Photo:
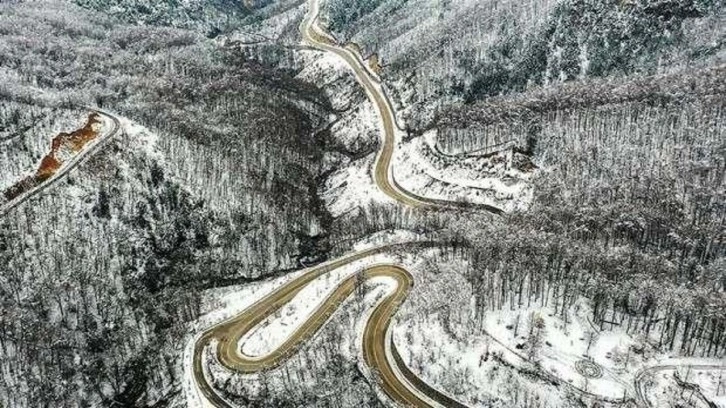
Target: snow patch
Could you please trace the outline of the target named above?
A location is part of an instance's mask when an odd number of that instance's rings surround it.
[[[303,288],[293,299],[276,312],[261,322],[247,334],[241,338],[239,343],[244,354],[253,357],[261,357],[269,354],[281,346],[312,314],[319,306],[339,285],[345,279],[361,271],[365,266],[375,263],[393,262],[391,257],[383,255],[375,255],[365,259],[354,262],[330,272],[316,279]]]
[[[422,137],[399,143],[394,156],[394,169],[397,181],[405,188],[422,196],[452,201],[461,201],[494,206],[508,212],[528,208],[534,194],[530,183],[531,173],[520,171],[512,166],[512,151],[506,151],[487,157],[464,156],[455,158],[445,156],[435,150],[435,131],[429,131]]]

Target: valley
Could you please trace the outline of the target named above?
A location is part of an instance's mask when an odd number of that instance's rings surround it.
[[[726,260],[726,163],[725,159],[724,4],[708,0],[582,2],[578,1],[300,0],[249,1],[41,0],[0,3],[0,241],[0,407],[490,407],[494,408],[719,407],[726,405]]]

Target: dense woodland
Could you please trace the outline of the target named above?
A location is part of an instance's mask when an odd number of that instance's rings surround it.
[[[485,219],[476,227],[461,225],[447,215],[416,215],[408,211],[377,206],[356,220],[366,233],[380,226],[454,230],[456,239],[475,261],[468,277],[476,287],[480,314],[489,308],[516,307],[522,304],[559,302],[562,312],[582,294],[594,301],[594,320],[605,329],[620,325],[635,333],[656,333],[657,345],[687,354],[721,356],[726,350],[724,235],[726,184],[723,65],[723,3],[715,1],[632,2],[540,1],[489,4],[485,2],[360,2],[356,13],[344,15],[346,0],[328,2],[328,24],[342,40],[352,39],[383,58],[387,86],[403,108],[411,135],[436,127],[438,148],[449,154],[464,154],[512,140],[544,171],[534,180],[535,201],[529,210],[506,216],[502,223]]]
[[[80,127],[88,105],[109,109],[150,130],[132,127],[48,194],[35,198],[0,221],[0,406],[173,406],[185,404],[180,382],[182,343],[188,324],[198,317],[203,290],[266,277],[349,252],[351,244],[383,230],[406,229],[442,244],[443,259],[464,267],[455,271],[476,300],[456,302],[442,322],[480,319],[490,310],[546,303],[563,315],[581,295],[592,301],[594,323],[604,331],[618,326],[648,338],[654,348],[686,355],[723,357],[726,352],[724,228],[726,176],[722,53],[723,4],[706,0],[608,2],[538,0],[524,1],[327,1],[327,22],[340,39],[352,39],[383,57],[385,81],[413,136],[435,127],[440,149],[454,155],[510,138],[542,169],[534,182],[535,200],[528,210],[498,217],[487,214],[411,210],[393,203],[361,202],[347,214],[332,219],[318,196],[322,179],[338,162],[324,162],[331,152],[352,161],[375,151],[376,140],[357,140],[353,148],[333,139],[330,120],[337,112],[318,85],[295,78],[306,62],[297,49],[298,2],[234,2],[46,0],[0,3],[0,188],[8,187],[38,162],[55,134]],[[353,362],[336,347],[358,309],[350,307],[284,370],[270,374],[270,386],[251,391],[248,383],[221,377],[216,385],[249,406],[294,406],[308,400],[319,406],[377,406],[375,396]],[[267,40],[243,47],[219,37],[235,31],[253,32],[279,23],[280,44]],[[505,380],[509,400],[541,406],[526,374]],[[355,110],[365,98],[350,77],[339,92],[354,94],[346,109]],[[334,390],[324,395],[310,391],[317,387]],[[292,10],[293,18],[274,19]]]
[[[522,233],[503,241],[481,236],[475,256],[486,271],[493,271],[499,257],[522,257],[522,275],[507,260],[499,282],[490,281],[487,273],[472,275],[482,290],[482,307],[508,307],[533,301],[550,302],[551,295],[565,307],[582,293],[594,301],[594,320],[606,328],[621,325],[636,333],[658,332],[658,343],[670,350],[675,347],[687,355],[721,356],[726,350],[726,323],[723,318],[726,283],[724,230],[726,209],[726,176],[724,118],[725,97],[722,67],[695,72],[611,83],[580,83],[490,100],[443,114],[439,121],[441,144],[455,151],[466,151],[487,140],[486,134],[498,131],[514,138],[545,171],[535,182],[535,203],[527,212],[511,215],[513,229]],[[464,124],[468,129],[449,129]]]
[[[186,324],[197,317],[202,289],[246,281],[299,266],[298,261],[324,259],[329,218],[317,197],[316,184],[326,134],[319,132],[330,112],[329,103],[315,86],[293,79],[294,70],[276,68],[278,60],[263,64],[193,31],[144,25],[129,25],[60,1],[0,4],[0,73],[0,98],[2,187],[6,187],[30,169],[47,151],[56,132],[77,129],[87,113],[83,106],[100,106],[150,128],[149,132],[131,127],[52,191],[28,202],[0,221],[0,300],[0,351],[2,359],[0,382],[0,406],[122,406],[164,403],[180,395],[181,352]],[[286,56],[284,48],[274,55]]]
[[[592,112],[625,109],[658,112],[664,117],[671,116],[681,106],[688,108],[695,105],[706,107],[718,106],[726,93],[726,85],[722,79],[726,71],[723,65],[684,72],[660,75],[601,80],[583,80],[570,82],[556,86],[534,88],[527,92],[510,94],[486,99],[478,103],[466,105],[450,105],[440,111],[431,125],[437,132],[437,144],[439,149],[450,154],[471,153],[491,145],[511,140],[534,154],[542,133],[552,132],[552,123],[556,117],[586,110]],[[558,151],[545,143],[539,143],[539,150]],[[686,131],[696,132],[686,125],[676,124]],[[612,129],[600,130],[609,136]],[[560,130],[560,137],[564,137],[564,131]]]
[[[239,25],[241,20],[252,15],[255,8],[269,2],[269,0],[240,2],[229,0],[198,1],[200,0],[186,1],[172,0],[161,2],[157,1],[121,0],[74,0],[75,3],[83,7],[104,12],[123,21],[134,23],[141,22],[152,25],[160,25],[199,30],[210,37],[215,37]]]
[[[413,131],[428,126],[437,110],[450,104],[471,103],[488,97],[523,91],[532,87],[580,79],[663,73],[682,68],[707,65],[723,59],[724,6],[721,0],[683,0],[671,1],[649,0],[619,1],[550,0],[508,1],[373,0],[367,1],[332,0],[326,3],[328,24],[341,41],[354,41],[364,49],[366,55],[375,52],[382,60],[387,87],[399,105],[400,113]]]

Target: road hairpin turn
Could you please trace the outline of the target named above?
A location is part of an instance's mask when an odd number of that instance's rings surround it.
[[[361,251],[313,268],[269,294],[240,314],[209,329],[198,339],[194,347],[193,370],[195,381],[207,401],[218,407],[231,407],[230,403],[217,394],[206,378],[203,359],[205,350],[213,341],[217,341],[216,356],[220,364],[230,370],[241,373],[253,373],[277,367],[293,354],[322,327],[329,317],[356,288],[368,279],[385,276],[396,280],[396,289],[377,304],[365,326],[362,346],[365,363],[376,372],[377,385],[393,400],[405,406],[426,407],[440,406],[461,408],[465,406],[427,384],[408,369],[400,358],[390,335],[391,321],[413,285],[413,276],[401,266],[388,264],[372,266],[343,280],[335,289],[280,347],[263,357],[246,356],[240,349],[239,342],[244,335],[295,297],[304,287],[317,278],[331,271],[361,259],[380,253],[400,244],[394,244]],[[335,54],[344,60],[366,92],[378,112],[382,126],[382,142],[374,166],[374,181],[380,190],[400,204],[415,208],[432,210],[475,209],[500,214],[501,210],[492,206],[448,201],[423,197],[409,191],[398,184],[393,175],[392,161],[396,142],[395,114],[389,100],[357,54],[346,47],[337,46],[333,39],[316,25],[319,9],[318,0],[310,0],[309,9],[301,25],[302,38],[315,48]]]

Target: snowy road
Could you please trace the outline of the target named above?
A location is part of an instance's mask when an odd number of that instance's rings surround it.
[[[464,407],[460,403],[427,385],[397,360],[391,357],[396,348],[390,340],[390,323],[400,304],[404,301],[413,282],[413,278],[409,272],[397,265],[381,265],[368,268],[361,272],[363,279],[356,275],[345,279],[315,311],[280,347],[263,357],[245,356],[238,346],[240,339],[262,321],[294,298],[296,294],[313,280],[324,274],[347,264],[390,248],[385,246],[355,253],[311,270],[268,295],[242,313],[206,331],[195,344],[193,359],[193,373],[197,386],[207,400],[215,406],[222,407],[231,406],[208,384],[204,371],[204,350],[213,340],[217,341],[217,356],[220,363],[227,368],[241,373],[251,373],[275,367],[295,352],[301,344],[315,334],[330,316],[363,280],[382,276],[393,278],[397,283],[395,291],[384,298],[376,307],[366,325],[363,338],[363,352],[366,364],[378,373],[379,384],[385,393],[394,400],[407,406],[427,407],[440,406]],[[392,159],[396,143],[395,112],[378,82],[366,68],[362,60],[350,49],[335,45],[334,41],[316,26],[319,9],[318,0],[310,0],[309,9],[301,25],[304,40],[315,47],[335,54],[342,58],[351,69],[378,111],[382,126],[382,146],[376,158],[374,173],[375,183],[381,191],[401,204],[417,208],[436,209],[481,209],[498,214],[501,210],[492,206],[453,202],[422,197],[402,188],[393,178]]]
[[[301,26],[301,30],[305,41],[317,48],[334,54],[340,57],[353,72],[356,78],[365,90],[369,98],[373,103],[379,115],[382,127],[382,145],[376,157],[374,168],[374,176],[375,182],[379,189],[387,195],[400,203],[411,207],[438,210],[462,209],[469,210],[482,210],[497,214],[503,213],[501,209],[490,205],[437,199],[421,196],[406,189],[396,182],[392,162],[398,134],[395,112],[379,81],[366,67],[360,56],[349,48],[337,45],[333,39],[316,25],[319,12],[319,0],[309,0],[310,8]]]
[[[263,321],[278,311],[314,280],[327,273],[361,259],[407,244],[391,244],[356,252],[313,268],[270,293],[241,313],[205,331],[194,344],[193,359],[193,377],[197,387],[209,404],[219,407],[233,406],[216,392],[207,379],[205,360],[207,348],[216,344],[216,356],[220,364],[228,369],[242,373],[253,373],[277,367],[293,354],[321,328],[352,292],[365,280],[384,276],[395,280],[397,287],[377,304],[365,326],[362,345],[365,362],[376,373],[375,378],[379,386],[392,400],[404,406],[427,407],[439,406],[460,408],[464,405],[430,386],[408,369],[398,354],[391,336],[390,326],[392,319],[413,285],[413,276],[399,265],[388,264],[371,266],[341,282],[280,346],[263,356],[247,356],[239,345],[241,339]],[[481,210],[500,215],[501,209],[488,205],[442,200],[423,197],[405,189],[396,182],[392,163],[398,132],[395,113],[376,75],[370,72],[361,56],[355,50],[338,45],[334,39],[317,26],[320,0],[309,0],[309,9],[301,25],[302,38],[312,46],[340,57],[351,70],[373,104],[380,118],[382,144],[375,161],[373,174],[376,185],[382,192],[402,205],[421,209],[440,210]],[[580,395],[604,401],[608,400],[583,390],[571,384],[560,384]],[[636,381],[640,406],[651,406],[642,393],[641,375]],[[558,383],[563,383],[555,375],[543,372],[544,377]],[[526,361],[525,357],[511,350],[516,355]],[[655,366],[645,371],[661,369]]]
[[[397,353],[390,336],[390,323],[400,304],[404,301],[413,282],[411,274],[398,265],[381,265],[368,268],[361,272],[363,279],[356,275],[345,279],[315,311],[280,347],[263,357],[245,356],[238,346],[240,339],[268,316],[280,309],[313,280],[326,273],[355,261],[391,248],[390,245],[355,253],[315,268],[271,293],[239,315],[207,330],[195,344],[193,358],[193,375],[197,386],[208,402],[217,407],[227,407],[231,405],[217,394],[207,380],[204,367],[204,351],[213,340],[217,341],[217,356],[220,363],[227,368],[241,373],[251,373],[275,367],[297,351],[301,344],[315,334],[330,316],[363,280],[382,276],[393,278],[397,283],[395,291],[384,298],[376,307],[366,325],[363,338],[363,352],[366,364],[378,373],[379,384],[385,393],[395,401],[408,406],[424,407],[443,406],[461,408],[462,404],[436,390],[417,377],[398,359],[393,358]],[[377,80],[354,51],[337,45],[333,39],[316,26],[319,10],[318,0],[310,0],[309,9],[301,25],[303,40],[319,49],[333,53],[343,59],[376,107],[382,124],[382,146],[377,155],[373,172],[376,185],[384,193],[401,204],[412,207],[437,210],[468,209],[484,210],[496,214],[502,213],[500,209],[489,205],[455,202],[422,197],[404,189],[395,181],[392,162],[396,141],[395,112]]]
[[[389,357],[390,323],[398,308],[406,298],[413,283],[413,278],[409,272],[400,266],[389,264],[371,266],[343,280],[335,289],[295,331],[276,349],[264,356],[247,356],[238,347],[241,338],[260,323],[288,303],[304,288],[316,279],[327,273],[351,263],[410,243],[403,243],[376,247],[360,251],[314,268],[270,293],[240,314],[209,329],[196,341],[193,359],[193,373],[197,386],[208,402],[217,407],[231,407],[229,403],[216,393],[205,377],[204,351],[213,341],[217,341],[217,358],[225,368],[242,373],[253,373],[276,367],[290,357],[325,324],[330,317],[353,292],[360,285],[367,280],[382,277],[392,278],[396,283],[396,288],[378,303],[366,324],[363,336],[363,353],[366,364],[378,373],[381,388],[393,399],[408,406],[424,407],[445,406],[464,407],[452,399],[429,387],[416,388],[412,383],[425,384],[420,379],[409,382],[410,371],[398,361]],[[418,243],[418,245],[431,245],[431,243]],[[398,375],[401,371],[408,375]]]

